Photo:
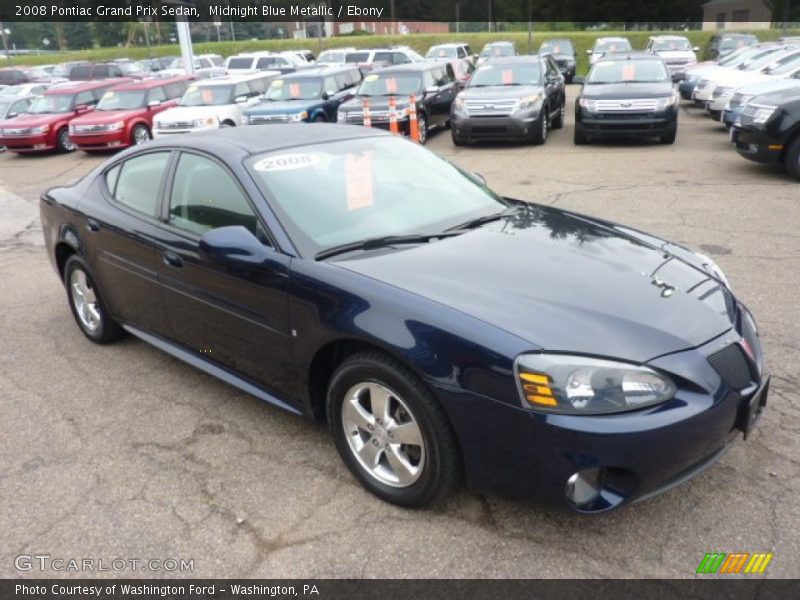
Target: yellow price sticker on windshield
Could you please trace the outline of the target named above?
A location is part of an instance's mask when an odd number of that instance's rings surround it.
[[[371,74],[364,78],[365,81],[374,81],[378,79],[378,75],[372,74]]]
[[[197,85],[190,85],[187,89],[188,92],[194,92],[198,90]]]
[[[280,87],[284,84],[283,80],[277,79],[278,80],[274,80],[271,84],[271,87]]]

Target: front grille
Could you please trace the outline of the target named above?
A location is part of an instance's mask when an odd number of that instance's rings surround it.
[[[486,100],[465,100],[465,107],[470,116],[508,116],[512,114],[517,106],[517,99],[502,99],[494,100],[488,99]]]
[[[651,112],[657,109],[658,99],[621,99],[619,100],[597,100],[595,105],[598,112]]]
[[[193,123],[190,121],[176,121],[172,122],[163,122],[159,124],[159,129],[189,129],[193,127]]]
[[[9,129],[7,128],[2,130],[3,135],[10,136],[27,136],[31,134],[31,128],[21,129]]]
[[[681,66],[687,64],[691,60],[688,58],[668,58],[663,61],[669,66]]]
[[[749,386],[753,380],[753,375],[751,371],[750,365],[743,349],[738,343],[734,343],[709,356],[708,361],[725,383],[734,390],[741,390]]]
[[[105,125],[96,125],[72,125],[72,133],[88,133],[92,132],[105,131],[108,127]]]
[[[249,118],[249,124],[254,124],[285,123],[289,121],[289,115],[250,115]]]

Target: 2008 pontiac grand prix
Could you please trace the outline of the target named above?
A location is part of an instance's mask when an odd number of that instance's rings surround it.
[[[664,491],[708,467],[739,434],[747,435],[766,402],[768,381],[755,322],[712,260],[675,244],[611,222],[494,195],[479,176],[469,174],[411,142],[381,131],[338,125],[286,125],[276,129],[238,128],[153,142],[120,153],[73,185],[51,189],[42,196],[41,213],[48,254],[66,287],[69,305],[81,331],[94,342],[107,344],[127,332],[276,406],[328,423],[340,455],[355,477],[379,498],[404,506],[424,506],[444,496],[464,477],[472,489],[554,498],[580,512],[600,512]]]

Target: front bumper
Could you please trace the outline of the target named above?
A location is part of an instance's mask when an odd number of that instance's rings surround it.
[[[775,139],[762,129],[751,127],[744,128],[740,126],[735,125],[731,133],[731,140],[735,147],[737,152],[743,157],[755,162],[766,164],[772,164],[780,162],[783,156],[784,146],[781,140]]]
[[[119,130],[108,132],[83,134],[70,132],[70,138],[77,147],[82,150],[97,150],[118,149],[126,147],[130,145],[130,140],[124,128]]]
[[[641,113],[624,115],[615,113],[593,113],[581,108],[576,115],[576,130],[588,138],[607,137],[658,137],[668,134],[677,127],[677,111],[674,106],[664,111],[653,113]]]
[[[440,384],[434,386],[459,438],[469,486],[476,490],[498,492],[526,498],[543,498],[588,513],[602,512],[661,493],[687,480],[713,464],[737,437],[751,430],[766,403],[769,375],[760,371],[751,384],[738,391],[726,384],[706,360],[720,349],[721,337],[705,346],[652,361],[650,365],[676,375],[708,382],[705,386],[681,385],[674,399],[662,405],[622,414],[598,416],[553,415],[536,412]],[[567,497],[567,482],[573,475],[587,469],[601,469],[607,474],[603,493],[590,505],[578,507],[571,504]]]
[[[4,146],[10,151],[18,153],[27,153],[48,151],[56,148],[56,144],[49,133],[42,134],[21,136],[0,136],[0,146]]]
[[[207,127],[203,128],[164,129],[153,128],[152,133],[154,139],[161,137],[168,137],[172,135],[191,133],[193,133],[218,129],[217,127]]]
[[[537,124],[539,117],[538,113],[528,112],[518,116],[510,116],[494,117],[466,116],[455,113],[451,114],[451,127],[453,135],[465,141],[478,140],[489,140],[500,141],[529,139],[537,129]]]

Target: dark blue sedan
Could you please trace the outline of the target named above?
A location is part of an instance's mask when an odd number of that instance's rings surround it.
[[[710,466],[736,437],[748,434],[766,402],[768,381],[755,322],[712,260],[682,247],[612,222],[497,196],[482,181],[411,142],[374,129],[328,125],[289,125],[279,128],[237,128],[161,140],[121,152],[74,185],[51,189],[42,196],[41,214],[48,255],[66,287],[69,306],[80,329],[92,342],[109,343],[127,332],[280,408],[327,423],[345,464],[365,487],[386,501],[405,506],[424,506],[444,496],[464,478],[471,489],[550,497],[581,512],[599,512],[664,491]]]

